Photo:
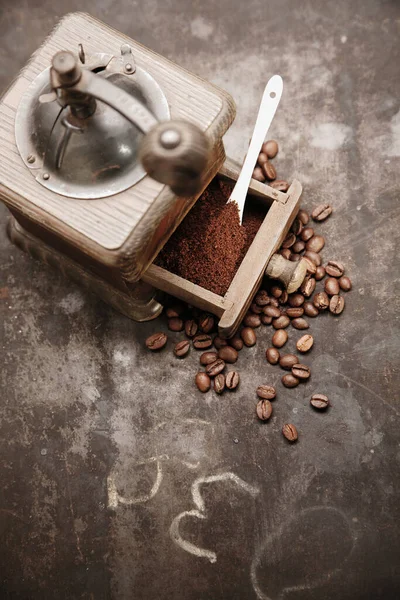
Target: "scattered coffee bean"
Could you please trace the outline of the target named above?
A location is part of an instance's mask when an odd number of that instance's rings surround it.
[[[285,304],[288,300],[288,294],[287,290],[283,290],[283,292],[278,301],[280,305]]]
[[[297,350],[303,353],[308,352],[311,348],[312,347],[314,342],[313,338],[310,334],[306,334],[299,339],[296,344]]]
[[[256,408],[256,412],[259,419],[263,421],[267,420],[271,417],[272,413],[272,405],[270,401],[268,400],[260,400],[257,404]]]
[[[292,326],[296,329],[299,330],[304,330],[309,328],[309,324],[308,323],[305,319],[301,317],[302,318],[296,318],[291,321]]]
[[[310,378],[311,372],[310,368],[306,365],[299,363],[292,366],[292,374],[296,377],[301,380],[305,380]]]
[[[319,410],[325,410],[329,405],[329,400],[327,396],[323,394],[317,394],[319,393],[312,395],[310,402],[313,407]]]
[[[274,140],[267,140],[269,141],[263,143],[262,147],[262,151],[266,154],[268,158],[272,159],[277,155],[279,147],[278,148],[278,143]]]
[[[254,302],[250,305],[250,311],[254,314],[258,315],[262,313],[262,307],[258,305]]]
[[[237,333],[236,335],[229,339],[228,341],[229,345],[233,347],[236,351],[238,351],[242,350],[243,346],[243,341]]]
[[[187,355],[190,349],[190,345],[189,341],[185,340],[178,342],[174,347],[174,352],[175,356],[179,357],[183,357]]]
[[[290,442],[295,442],[298,438],[298,433],[296,427],[292,424],[285,424],[282,429],[282,432],[285,438]]]
[[[292,253],[290,256],[289,260],[292,262],[296,262],[300,261],[302,257],[301,256],[300,254]]]
[[[180,317],[183,313],[185,309],[184,305],[179,303],[176,303],[166,309],[166,315],[168,319],[176,317]]]
[[[293,366],[299,362],[299,358],[295,355],[291,354],[285,354],[287,355],[282,355],[279,360],[279,363],[280,367],[286,370],[291,370]]]
[[[210,315],[202,315],[199,320],[199,324],[200,330],[204,333],[208,333],[212,331],[215,322],[213,317]]]
[[[277,174],[275,168],[271,162],[267,161],[262,165],[262,169],[265,176],[267,180],[271,181],[276,179]]]
[[[290,249],[286,248],[282,249],[279,252],[282,256],[288,260],[290,259],[291,253]]]
[[[336,295],[339,294],[340,288],[339,283],[337,279],[333,277],[330,277],[325,280],[324,285],[324,289],[326,293],[330,296]]]
[[[254,331],[251,327],[245,327],[241,330],[240,334],[243,341],[246,346],[249,347],[254,346],[256,343],[256,335]]]
[[[179,332],[183,330],[184,328],[184,323],[182,319],[178,317],[173,317],[169,319],[168,320],[168,327],[171,331],[175,332]]]
[[[290,232],[289,232],[286,237],[282,243],[282,248],[289,248],[295,244],[296,240],[296,236],[294,233]]]
[[[262,183],[266,182],[265,181],[265,176],[263,170],[261,166],[256,166],[253,171],[252,176],[252,178]]]
[[[261,320],[259,315],[252,313],[247,313],[243,321],[243,324],[247,327],[251,327],[255,328],[260,326],[261,324]]]
[[[341,314],[344,310],[345,302],[343,297],[339,295],[333,295],[330,301],[329,308],[329,309],[332,314],[337,315]]]
[[[311,250],[307,250],[304,255],[306,257],[313,261],[317,267],[321,265],[321,258],[320,254]]]
[[[212,346],[213,342],[213,341],[210,335],[206,334],[199,334],[194,337],[193,342],[193,346],[197,349],[206,349]]]
[[[300,235],[301,232],[303,228],[303,225],[299,218],[295,218],[291,227],[291,231],[297,236]]]
[[[204,372],[198,372],[195,377],[195,382],[199,390],[204,393],[208,391],[210,389],[211,385],[211,381],[209,376]]]
[[[269,363],[273,365],[277,364],[280,358],[280,354],[278,350],[273,347],[271,347],[266,350],[266,358]]]
[[[286,313],[288,317],[293,318],[298,318],[302,316],[304,312],[304,308],[302,307],[289,307],[291,308],[287,308]]]
[[[288,190],[290,186],[289,187],[289,183],[283,180],[278,180],[271,182],[271,184],[270,184],[272,188],[284,193],[286,193]]]
[[[342,263],[335,261],[329,261],[325,268],[327,274],[333,277],[341,277],[344,273],[344,267]]]
[[[319,266],[317,268],[316,267],[315,278],[317,281],[322,280],[325,276],[326,272],[324,267],[323,266]]]
[[[306,250],[308,251],[312,251],[316,253],[318,253],[324,248],[325,244],[325,240],[323,236],[319,235],[314,235],[306,244]]]
[[[284,346],[287,341],[288,337],[286,330],[282,329],[276,331],[272,337],[271,341],[274,346],[278,348],[280,348]]]
[[[266,306],[270,303],[270,299],[268,293],[264,290],[260,290],[256,295],[254,299],[255,303],[259,306],[262,307]]]
[[[300,209],[297,215],[297,218],[301,221],[303,225],[307,225],[309,221],[309,216],[307,212],[303,209]]]
[[[295,292],[297,293],[290,294],[288,300],[290,307],[300,307],[304,302],[304,297],[301,293]]]
[[[316,308],[320,310],[326,310],[329,306],[329,300],[328,295],[324,292],[319,292],[314,296],[313,301],[313,303]]]
[[[238,358],[238,353],[233,347],[229,346],[226,346],[221,348],[218,352],[218,357],[228,363],[232,364],[236,362]]]
[[[292,247],[292,251],[295,253],[299,253],[303,252],[305,248],[305,244],[303,241],[299,240],[300,241],[296,241],[296,242]]]
[[[306,276],[300,288],[301,293],[306,297],[309,297],[314,293],[316,285],[316,280],[310,275],[311,276]]]
[[[238,386],[240,381],[240,377],[238,372],[234,371],[231,371],[226,374],[225,380],[225,384],[227,389],[232,390],[236,389]]]
[[[282,287],[281,287],[277,285],[273,285],[271,289],[271,293],[273,297],[277,299],[282,295],[283,291]]]
[[[228,345],[228,341],[218,336],[216,336],[213,341],[213,343],[216,349],[219,350],[219,349]]]
[[[261,315],[261,320],[262,324],[266,325],[270,325],[272,322],[273,318],[267,315],[263,315],[265,314]]]
[[[257,162],[260,167],[266,162],[267,162],[268,158],[268,157],[264,152],[260,152],[258,157]]]
[[[206,366],[206,372],[209,377],[214,377],[223,371],[226,365],[225,364],[224,360],[223,360],[219,358],[217,360],[210,364]]]
[[[293,388],[300,384],[300,380],[291,373],[289,373],[282,376],[281,380],[284,386],[288,388]]]
[[[166,334],[161,332],[153,334],[147,338],[145,342],[146,346],[149,350],[156,351],[162,349],[166,344],[168,339]]]
[[[263,313],[268,316],[273,318],[277,318],[281,316],[281,312],[280,309],[274,306],[273,306],[270,305],[263,308]]]
[[[207,351],[209,352],[204,352],[200,357],[200,363],[204,366],[208,365],[216,361],[218,357],[218,353],[211,351]]]
[[[342,290],[348,292],[346,291],[350,291],[352,287],[352,284],[350,278],[346,276],[342,276],[339,280],[339,285]]]
[[[318,316],[319,312],[318,308],[311,302],[305,302],[304,305],[304,314],[309,317],[313,317],[311,318]]]
[[[304,256],[303,259],[306,263],[307,269],[307,273],[311,275],[314,275],[316,272],[317,267],[316,266],[314,262],[309,258]]]
[[[195,320],[191,319],[185,322],[185,333],[187,337],[192,338],[196,335],[198,330],[198,326]]]
[[[273,320],[272,324],[275,329],[283,329],[287,327],[290,323],[290,319],[286,315],[282,315],[278,318]]]
[[[270,300],[270,305],[278,308],[279,307],[279,303],[277,298],[271,297]]]
[[[222,373],[218,373],[214,379],[214,391],[218,394],[222,394],[225,388],[225,377]]]
[[[328,204],[321,204],[316,207],[312,211],[311,215],[314,221],[320,222],[325,220],[325,219],[329,217],[332,212],[332,207]]]
[[[274,387],[269,385],[261,385],[257,388],[256,392],[259,398],[264,399],[266,399],[270,400],[275,398],[276,396],[276,391]]]
[[[302,231],[300,235],[302,241],[307,242],[314,236],[314,229],[310,227],[305,227]]]

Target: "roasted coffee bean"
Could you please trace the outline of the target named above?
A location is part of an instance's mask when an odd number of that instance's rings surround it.
[[[329,300],[328,295],[324,292],[319,292],[314,296],[313,301],[314,306],[320,310],[326,310],[329,306]]]
[[[271,297],[270,300],[270,306],[276,307],[279,308],[279,303],[277,298]]]
[[[263,308],[263,312],[264,314],[273,318],[277,318],[282,315],[280,309],[274,306],[272,306],[270,305]]]
[[[187,355],[190,349],[190,345],[189,341],[185,340],[178,342],[174,347],[174,352],[175,356],[179,357],[183,357]]]
[[[280,354],[278,350],[273,347],[271,347],[266,350],[266,358],[269,363],[273,365],[277,364],[280,358]]]
[[[283,288],[277,285],[273,285],[275,286],[272,286],[271,291],[272,296],[277,299],[281,296],[283,292]]]
[[[305,380],[310,378],[311,372],[310,368],[306,365],[299,363],[292,366],[292,374],[296,377],[301,380]]]
[[[260,326],[261,324],[261,320],[259,315],[252,313],[247,313],[243,321],[243,324],[247,327],[251,327],[256,328]]]
[[[291,227],[291,231],[297,236],[300,235],[301,232],[303,228],[303,225],[300,219],[296,218],[295,219]]]
[[[213,341],[213,343],[216,349],[218,350],[223,347],[228,345],[228,341],[225,339],[221,338],[218,336],[216,336]]]
[[[288,260],[290,259],[291,253],[290,249],[286,248],[279,250],[279,254],[280,254],[285,258]]]
[[[297,341],[296,346],[297,350],[303,353],[308,352],[311,348],[312,347],[314,342],[313,337],[309,334],[307,334],[303,336]]]
[[[221,373],[220,373],[215,376],[214,381],[214,391],[218,394],[222,394],[225,388],[225,376]]]
[[[290,256],[289,260],[292,262],[297,262],[301,260],[301,255],[296,253],[292,253]]]
[[[200,318],[199,320],[199,324],[200,330],[204,333],[208,333],[212,331],[215,322],[213,317],[210,315],[203,314]]]
[[[320,222],[325,220],[325,219],[329,217],[332,212],[332,207],[328,204],[321,204],[316,207],[312,211],[311,215],[314,221]]]
[[[301,293],[306,297],[309,297],[314,293],[316,285],[316,281],[313,277],[309,276],[307,276],[304,280],[300,288]]]
[[[329,309],[332,314],[337,315],[341,314],[344,309],[345,303],[344,299],[342,296],[338,295],[334,295],[330,300]]]
[[[171,331],[176,332],[182,331],[184,328],[184,322],[181,318],[177,317],[173,317],[169,319],[168,320],[168,327]]]
[[[293,388],[297,386],[300,382],[298,378],[293,375],[292,373],[289,373],[282,376],[281,380],[284,386],[289,388]]]
[[[185,322],[185,333],[187,337],[192,338],[196,335],[198,330],[198,326],[195,320],[191,319]]]
[[[252,313],[257,315],[262,314],[262,307],[258,305],[254,302],[253,302],[250,307],[250,310]]]
[[[223,371],[226,365],[225,364],[224,360],[223,360],[219,358],[217,360],[210,364],[206,366],[206,372],[208,376],[213,377],[214,377]]]
[[[313,261],[317,267],[321,265],[321,257],[319,253],[309,250],[307,250],[304,255],[306,257]]]
[[[325,280],[324,285],[324,289],[326,293],[330,296],[336,295],[340,293],[340,288],[339,283],[337,279],[333,277],[330,277]]]
[[[318,281],[323,279],[325,276],[326,272],[324,267],[322,266],[318,266],[316,269],[315,275],[314,275],[316,280]]]
[[[195,382],[199,390],[204,393],[206,392],[210,389],[211,385],[211,381],[209,376],[204,372],[198,372],[195,377]]]
[[[260,167],[268,160],[268,156],[263,152],[260,152],[258,157],[257,162]]]
[[[264,290],[260,290],[256,295],[254,299],[254,301],[258,306],[262,307],[266,306],[270,304],[270,299],[268,293]]]
[[[262,165],[262,169],[265,176],[268,181],[270,181],[275,180],[277,175],[276,172],[275,168],[271,162],[267,161]]]
[[[282,432],[285,438],[290,442],[295,442],[298,438],[298,433],[296,427],[292,424],[285,424],[282,429]]]
[[[201,354],[200,359],[200,363],[204,366],[208,365],[216,361],[218,357],[217,353],[212,351],[208,351]]]
[[[266,385],[261,385],[257,388],[256,392],[259,398],[263,399],[267,399],[270,400],[275,398],[276,396],[276,391],[274,387],[269,385],[264,384]]]
[[[274,346],[278,348],[280,348],[284,346],[287,341],[288,337],[286,330],[282,329],[276,331],[272,337],[271,341]]]
[[[286,290],[283,290],[283,292],[278,301],[280,305],[286,304],[288,300],[288,294]]]
[[[308,213],[303,209],[300,209],[297,215],[297,218],[301,221],[303,225],[307,225],[309,221],[310,218]]]
[[[318,308],[311,302],[305,302],[304,305],[304,314],[309,317],[313,317],[311,318],[318,316],[319,312]]]
[[[146,346],[149,350],[156,351],[162,349],[166,344],[168,339],[166,334],[161,332],[157,333],[155,333],[148,337],[145,342]]]
[[[225,384],[227,389],[232,390],[236,389],[238,386],[240,381],[240,377],[238,372],[234,371],[231,371],[226,374],[225,380]]]
[[[289,187],[289,183],[283,180],[278,180],[271,182],[271,184],[270,184],[272,188],[284,193],[286,193],[290,186]]]
[[[305,227],[302,231],[300,235],[302,241],[307,242],[314,236],[314,229],[310,227]]]
[[[305,243],[303,241],[299,240],[300,241],[296,241],[296,243],[292,246],[292,250],[293,252],[298,254],[304,251],[305,247]]]
[[[295,244],[296,240],[296,236],[294,233],[290,232],[288,234],[282,243],[282,248],[289,248]]]
[[[291,307],[300,307],[304,302],[304,296],[300,293],[297,292],[289,295],[288,302]]]
[[[254,346],[256,343],[256,335],[254,331],[251,327],[245,327],[241,330],[240,334],[243,341],[246,346],[249,347]]]
[[[314,262],[309,258],[304,256],[303,259],[305,261],[307,269],[307,273],[311,275],[313,275],[317,272],[316,271],[317,268]]]
[[[312,395],[310,402],[312,406],[316,409],[321,410],[325,410],[329,405],[329,400],[327,396],[323,394],[317,394],[319,393]]]
[[[184,305],[180,303],[177,303],[172,305],[166,309],[166,315],[168,319],[176,317],[180,317],[183,313],[185,309]]]
[[[267,325],[271,325],[273,318],[267,315],[263,315],[265,314],[261,315],[261,320],[262,324]]]
[[[292,320],[291,323],[294,328],[298,330],[304,330],[309,328],[309,325],[307,321],[303,318],[296,318]]]
[[[229,346],[226,346],[221,348],[218,352],[218,357],[228,363],[232,364],[236,362],[238,358],[238,353],[233,347]]]
[[[264,172],[261,166],[256,166],[253,171],[252,176],[252,178],[262,183],[266,182],[265,181],[265,177]]]
[[[256,408],[256,412],[259,419],[263,421],[267,420],[271,417],[272,413],[272,405],[270,401],[268,400],[260,400],[257,404]]]
[[[329,261],[325,268],[327,274],[333,277],[341,277],[344,273],[344,267],[342,263],[335,261]]]
[[[291,354],[285,354],[287,355],[282,355],[279,360],[279,363],[280,367],[286,370],[291,370],[293,366],[299,362],[299,358],[295,355]]]
[[[242,350],[243,346],[243,341],[237,333],[236,335],[229,339],[228,340],[229,345],[233,347],[236,351],[238,351]]]
[[[262,151],[266,154],[268,158],[272,159],[277,155],[278,151],[278,143],[274,140],[267,140],[269,141],[263,143],[262,147]]]
[[[319,235],[314,235],[306,244],[306,250],[308,251],[312,251],[316,253],[318,253],[322,250],[325,245],[325,240],[323,236]]]
[[[350,278],[346,276],[344,276],[339,279],[339,285],[342,290],[348,292],[346,291],[350,291],[352,287],[352,284]]]
[[[302,307],[290,307],[292,308],[287,308],[286,313],[290,318],[298,318],[302,316],[304,312],[304,308]]]
[[[206,334],[199,334],[194,337],[193,342],[193,346],[197,349],[206,349],[212,346],[213,342],[213,341],[210,335]]]
[[[290,323],[290,319],[286,315],[282,315],[276,319],[273,320],[272,324],[275,329],[283,329],[287,327]]]

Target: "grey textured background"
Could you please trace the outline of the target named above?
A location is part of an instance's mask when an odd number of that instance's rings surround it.
[[[313,374],[310,384],[286,391],[278,381],[278,370],[266,364],[264,354],[272,333],[267,328],[260,332],[258,345],[241,353],[237,367],[243,377],[239,391],[229,396],[200,395],[192,382],[198,358],[194,351],[186,361],[175,361],[171,351],[149,357],[142,345],[147,334],[166,327],[165,321],[136,325],[12,246],[4,234],[8,211],[0,206],[1,297],[0,491],[0,594],[2,598],[258,600],[394,600],[400,596],[399,547],[399,260],[400,55],[399,48],[400,6],[396,0],[272,0],[226,1],[0,0],[0,89],[4,89],[64,13],[82,9],[229,91],[237,102],[238,115],[225,140],[228,154],[242,161],[264,84],[272,73],[281,73],[286,87],[271,133],[280,141],[281,151],[276,161],[279,175],[303,181],[305,208],[325,200],[334,206],[334,216],[318,228],[328,239],[324,257],[343,261],[355,285],[340,320],[325,316],[311,323],[316,346],[309,358]],[[254,418],[255,384],[277,381],[278,394],[271,422],[263,426]],[[186,552],[172,541],[169,530],[178,517],[181,538],[218,556],[216,562]],[[314,391],[327,392],[333,405],[327,414],[314,414],[307,401]],[[281,424],[290,421],[299,426],[299,444],[287,446],[280,433]],[[113,502],[113,481],[119,494],[136,502],[130,505]],[[194,511],[203,497],[204,512],[183,516],[184,511]]]

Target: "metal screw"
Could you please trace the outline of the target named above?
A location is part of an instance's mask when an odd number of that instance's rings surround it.
[[[133,68],[131,64],[129,63],[128,62],[125,66],[125,70],[128,72],[132,72]]]
[[[27,161],[29,164],[33,164],[35,161],[36,160],[34,155],[30,154],[29,156],[28,154]]]
[[[178,130],[171,129],[167,129],[161,133],[160,140],[162,146],[166,149],[174,149],[180,144],[181,140],[181,136]]]
[[[47,173],[43,173],[42,177],[44,180],[48,180],[50,177],[51,176]]]

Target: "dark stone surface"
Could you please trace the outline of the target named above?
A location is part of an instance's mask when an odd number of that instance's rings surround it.
[[[354,285],[341,318],[325,315],[310,324],[316,345],[307,360],[312,369],[312,381],[293,390],[282,388],[279,368],[267,364],[263,355],[272,334],[269,327],[260,331],[258,346],[242,351],[237,366],[242,378],[239,390],[230,396],[201,395],[192,381],[198,362],[197,352],[179,362],[169,349],[154,357],[144,350],[144,338],[156,329],[167,329],[164,319],[143,325],[131,322],[57,274],[14,248],[3,234],[0,240],[1,276],[0,511],[0,598],[134,599],[393,600],[400,597],[399,506],[399,348],[398,305],[400,105],[398,24],[400,13],[398,1],[251,0],[244,3],[223,0],[219,2],[75,0],[1,0],[0,5],[0,90],[5,88],[63,13],[82,9],[230,91],[238,104],[238,118],[225,140],[229,155],[240,160],[246,150],[263,86],[273,72],[282,74],[286,89],[271,132],[282,144],[276,163],[279,175],[304,183],[304,205],[310,208],[321,201],[333,203],[334,215],[316,228],[328,238],[324,258],[344,261]],[[272,419],[264,425],[255,419],[255,384],[278,382]],[[323,415],[309,407],[309,397],[316,391],[329,395],[333,406]],[[299,443],[290,447],[279,433],[283,422],[293,422],[299,430]],[[209,558],[191,554],[173,542],[180,518],[179,535]],[[8,214],[2,205],[0,215],[3,232]],[[302,333],[292,332],[288,351]],[[118,502],[114,489],[131,504]]]

